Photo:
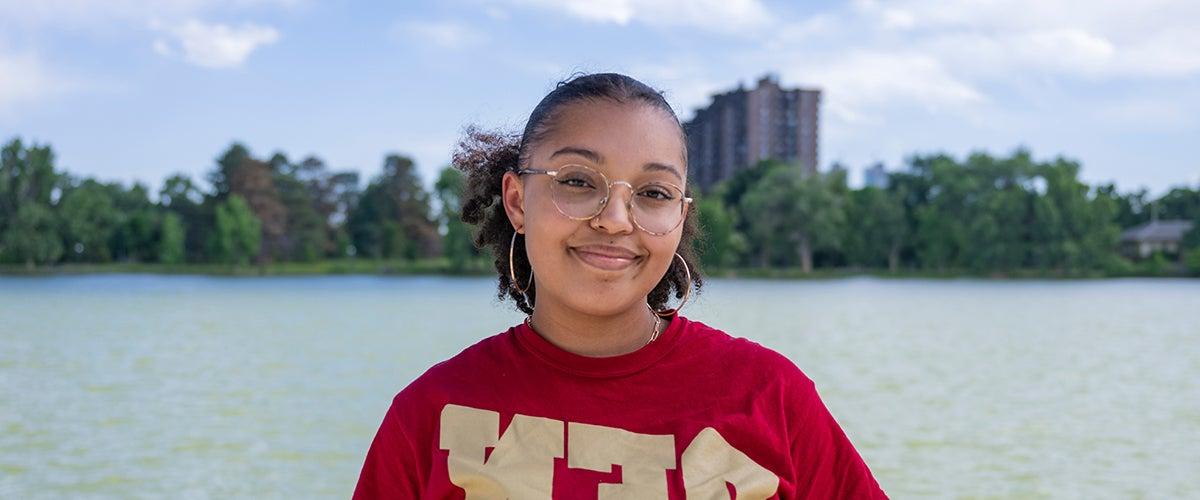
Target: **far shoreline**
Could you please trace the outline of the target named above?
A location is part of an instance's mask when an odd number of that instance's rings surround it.
[[[128,262],[112,263],[74,263],[32,267],[10,264],[0,265],[0,277],[16,277],[116,274],[193,275],[210,276],[312,276],[363,275],[386,276],[426,275],[454,277],[490,276],[495,273],[490,262],[475,260],[456,265],[444,259],[404,260],[342,259],[307,262],[277,262],[259,265],[237,265],[206,263],[168,264]],[[1022,269],[1006,271],[974,271],[961,269],[933,270],[903,269],[893,272],[886,269],[858,268],[819,268],[807,273],[798,268],[751,268],[705,269],[704,276],[710,278],[792,280],[826,280],[859,277],[870,277],[882,279],[976,279],[1000,281],[1027,280],[1085,280],[1127,278],[1195,278],[1181,271],[1169,269],[1148,270],[1135,268],[1116,272],[1092,271],[1082,272],[1036,269]]]

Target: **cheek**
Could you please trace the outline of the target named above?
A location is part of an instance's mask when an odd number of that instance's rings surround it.
[[[535,273],[539,273],[542,278],[553,276],[554,270],[563,267],[562,259],[565,248],[565,242],[577,223],[559,214],[553,204],[548,200],[531,197],[527,199],[525,236],[528,256]]]
[[[653,267],[652,277],[654,282],[657,282],[667,271],[675,259],[675,254],[678,248],[679,238],[667,236],[659,238],[659,241],[650,242],[647,247],[653,257],[649,267]]]

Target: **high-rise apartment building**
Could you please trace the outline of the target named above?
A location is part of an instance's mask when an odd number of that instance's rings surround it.
[[[777,76],[768,75],[759,79],[755,88],[747,90],[743,87],[713,96],[713,101],[708,107],[697,110],[694,117],[684,125],[687,135],[690,177],[702,189],[708,189],[717,183],[733,176],[737,171],[754,165],[761,160],[774,159],[798,164],[808,173],[816,173],[818,163],[818,137],[820,89],[787,89],[780,87]]]

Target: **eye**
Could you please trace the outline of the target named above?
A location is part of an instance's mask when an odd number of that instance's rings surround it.
[[[656,200],[667,201],[675,198],[671,190],[661,186],[653,185],[642,187],[638,195]]]
[[[558,183],[566,187],[577,188],[593,188],[594,186],[590,180],[584,177],[565,177],[557,180]]]

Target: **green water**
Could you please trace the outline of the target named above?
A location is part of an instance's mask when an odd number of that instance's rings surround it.
[[[431,364],[519,321],[522,316],[495,302],[493,281],[473,278],[384,277],[239,278],[119,275],[27,278],[0,277],[0,498],[346,498],[352,491],[363,456],[392,395]],[[886,490],[895,498],[1176,498],[1200,495],[1196,472],[1200,459],[1200,281],[1122,280],[1063,282],[942,281],[852,279],[809,282],[714,280],[684,314],[771,347],[792,358],[811,378]]]

